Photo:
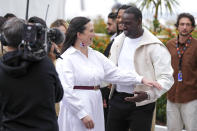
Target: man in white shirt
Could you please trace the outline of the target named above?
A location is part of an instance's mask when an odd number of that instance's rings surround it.
[[[152,80],[156,80],[163,88],[160,90],[142,85],[138,85],[134,84],[130,86],[116,85],[116,89],[112,88],[110,95],[110,103],[107,126],[107,131],[128,131],[129,127],[133,131],[151,131],[151,126],[153,113],[155,106],[155,101],[163,94],[170,89],[174,81],[173,78],[173,70],[171,66],[171,57],[166,47],[162,43],[162,42],[146,29],[142,28],[142,14],[140,10],[133,6],[125,10],[122,18],[122,22],[124,27],[124,32],[116,37],[110,51],[111,54],[110,59],[118,66],[126,71],[134,70],[140,75],[142,75]]]

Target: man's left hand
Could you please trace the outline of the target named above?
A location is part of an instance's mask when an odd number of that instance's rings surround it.
[[[131,102],[140,102],[148,99],[148,94],[146,92],[142,91],[137,91],[133,93],[138,95],[137,96],[129,97],[125,97],[125,100]]]

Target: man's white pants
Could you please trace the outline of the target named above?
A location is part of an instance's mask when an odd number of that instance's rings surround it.
[[[168,131],[181,131],[183,128],[183,124],[185,127],[186,131],[197,131],[197,100],[189,101],[191,102],[185,103],[184,104],[169,102],[171,101],[167,100],[167,123]]]

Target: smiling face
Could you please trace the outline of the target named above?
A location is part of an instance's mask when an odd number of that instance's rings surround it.
[[[122,31],[123,31],[122,17],[124,13],[125,9],[120,9],[117,16],[116,20],[118,27],[119,30]]]
[[[88,22],[85,26],[85,31],[84,29],[83,33],[79,33],[78,38],[79,40],[87,46],[91,45],[93,41],[93,39],[95,36],[93,23],[92,22]]]
[[[123,16],[122,22],[124,26],[124,32],[126,36],[133,38],[135,38],[138,33],[139,32],[141,28],[140,29],[141,25],[141,21],[136,19],[134,14],[132,14],[124,13]]]
[[[191,33],[194,28],[192,25],[192,23],[189,18],[185,17],[181,18],[179,21],[178,28],[177,28],[179,32],[180,35],[183,36],[187,36]]]

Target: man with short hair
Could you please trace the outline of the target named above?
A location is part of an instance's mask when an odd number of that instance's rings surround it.
[[[168,131],[181,131],[184,125],[187,131],[197,131],[197,123],[196,125],[197,119],[197,39],[193,38],[191,34],[195,27],[195,20],[193,16],[191,14],[187,13],[181,13],[178,17],[175,25],[179,33],[177,37],[167,42],[167,47],[172,57],[172,66],[174,70],[174,80],[175,80],[174,84],[167,94],[167,121]]]
[[[117,30],[116,17],[117,16],[116,13],[111,12],[110,14],[109,12],[107,23],[107,28],[106,26],[108,34],[111,35],[110,42],[107,46],[104,52],[104,54],[107,58],[109,56],[109,52],[111,48],[112,42],[113,44],[114,38],[115,38],[117,34],[116,33]]]
[[[142,27],[142,14],[140,10],[134,6],[129,7],[131,8],[126,9],[122,17],[122,21],[124,32],[115,38],[114,42],[111,48],[111,54],[110,59],[120,68],[126,71],[135,70],[139,75],[143,75],[152,80],[156,80],[162,87],[160,90],[152,87],[148,87],[143,85],[137,85],[133,84],[132,86],[117,85],[111,89],[109,105],[109,111],[107,123],[107,131],[128,131],[129,127],[133,131],[151,131],[151,126],[154,108],[155,108],[155,101],[163,94],[170,89],[173,83],[173,70],[171,66],[171,57],[167,49],[163,43],[150,32],[146,29]]]
[[[15,17],[17,17],[12,13],[8,13],[4,15],[4,19],[5,17],[7,21],[9,19]]]
[[[112,40],[115,36],[117,29],[116,20],[117,14],[112,12],[110,14],[109,12],[107,23],[107,28],[106,26],[108,34],[112,36],[111,39]]]

